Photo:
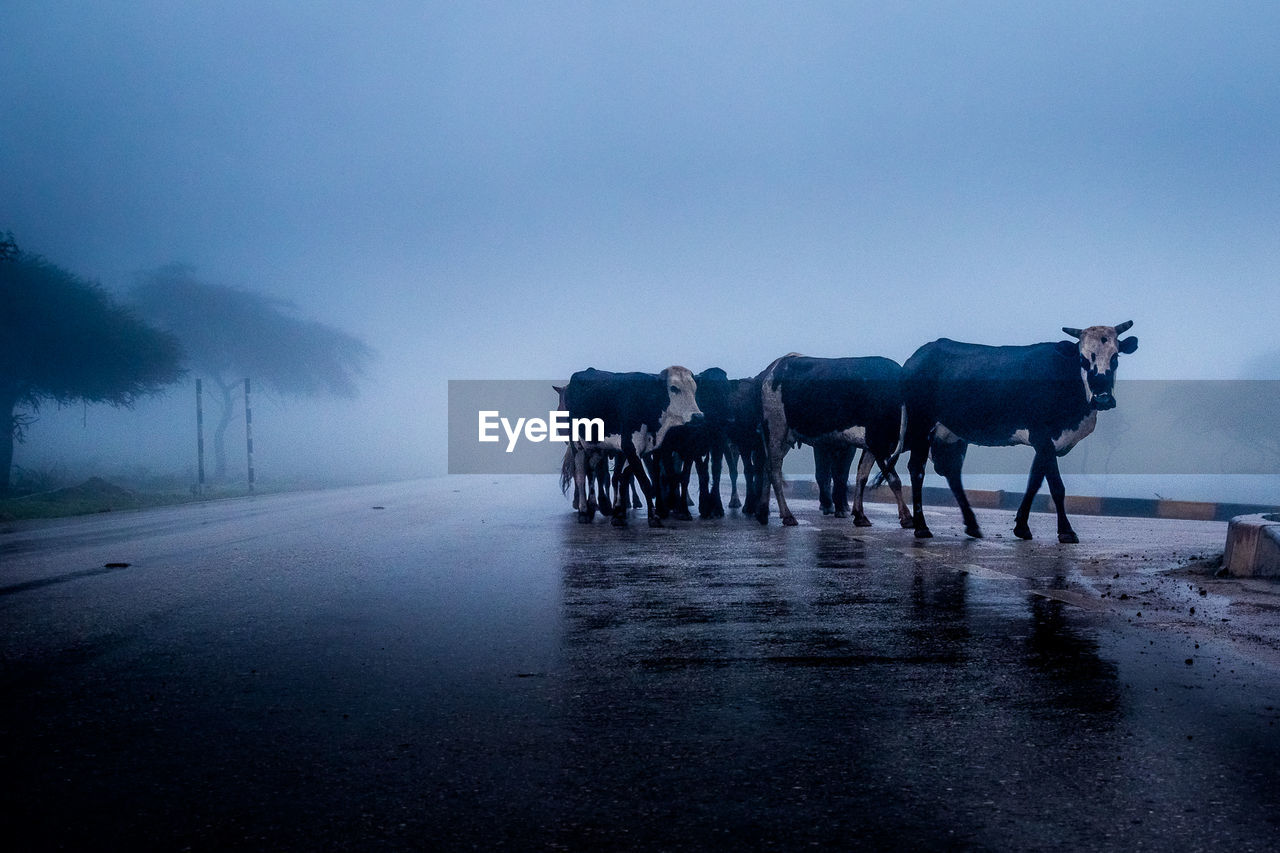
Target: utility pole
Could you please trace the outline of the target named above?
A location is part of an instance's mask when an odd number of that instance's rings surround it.
[[[253,454],[252,421],[250,398],[250,380],[247,376],[244,381],[246,438],[248,477],[248,483],[249,493],[254,491],[254,469]]]
[[[196,378],[196,417],[198,466],[197,495],[202,496],[204,491],[205,477],[204,450],[202,394],[202,379]]]

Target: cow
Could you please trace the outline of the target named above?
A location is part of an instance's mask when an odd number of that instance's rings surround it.
[[[1046,478],[1057,510],[1059,543],[1079,542],[1064,510],[1065,491],[1056,461],[1095,429],[1098,412],[1115,408],[1114,385],[1119,355],[1136,352],[1137,337],[1119,338],[1133,323],[1129,320],[1116,326],[1062,327],[1074,339],[1021,346],[986,346],[941,339],[921,346],[903,366],[903,388],[907,406],[907,438],[916,538],[932,537],[922,513],[922,486],[927,458],[932,453],[935,470],[946,479],[962,512],[966,534],[977,539],[983,535],[963,489],[961,470],[968,445],[995,446],[1030,445],[1035,451],[1026,491],[1015,518],[1014,534],[1020,539],[1032,539],[1028,523],[1031,503]]]
[[[586,462],[586,481],[587,491],[585,496],[575,487],[572,503],[574,510],[581,510],[589,508],[593,511],[597,509],[604,515],[612,515],[612,504],[609,497],[609,487],[610,481],[609,462],[611,458],[616,458],[616,453],[610,450],[597,450],[589,453]],[[576,462],[574,447],[567,443],[561,470],[561,485],[562,493],[567,493],[568,487],[573,482]],[[558,409],[567,412],[565,401],[565,386],[551,385],[558,396]],[[597,501],[597,489],[600,496]]]
[[[754,514],[761,490],[764,471],[764,448],[762,439],[759,382],[753,377],[730,380],[725,435],[728,441],[728,467],[731,484],[731,497],[729,508],[741,508],[744,515]],[[737,492],[737,461],[741,459],[744,477],[744,498],[740,501]]]
[[[844,445],[869,450],[860,463],[853,505],[854,522],[862,527],[870,524],[863,511],[863,496],[872,461],[878,465],[897,498],[900,525],[910,527],[912,522],[894,466],[903,446],[905,413],[900,382],[902,368],[890,359],[879,357],[822,359],[806,357],[793,353],[775,360],[759,377],[764,445],[768,474],[754,512],[759,523],[767,524],[770,486],[776,492],[781,520],[788,527],[798,523],[787,505],[783,489],[782,463],[787,450],[795,443]],[[844,503],[847,477],[835,482],[835,502]]]
[[[658,514],[663,516],[665,510],[677,519],[690,520],[689,481],[695,465],[699,480],[698,512],[701,518],[724,517],[724,508],[719,493],[721,464],[727,448],[726,430],[728,426],[730,383],[724,370],[712,367],[694,376],[697,387],[696,400],[704,416],[699,423],[673,428],[668,435],[662,450],[654,454],[664,486],[658,492],[664,499]]]
[[[564,393],[564,402],[571,422],[578,419],[601,419],[604,429],[603,440],[588,440],[584,437],[571,438],[575,459],[575,483],[580,494],[586,494],[586,472],[589,453],[609,450],[622,457],[617,464],[626,466],[613,505],[612,523],[616,526],[626,526],[629,479],[634,476],[638,480],[646,501],[649,526],[662,527],[654,508],[655,491],[641,459],[661,447],[671,429],[700,421],[704,417],[696,402],[696,384],[693,374],[686,368],[672,365],[658,374],[640,373],[613,373],[592,368],[574,373]],[[582,523],[591,523],[594,513],[592,508],[579,506],[578,517]]]

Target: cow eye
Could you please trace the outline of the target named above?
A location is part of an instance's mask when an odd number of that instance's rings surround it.
[[[1104,336],[1104,337],[1101,338],[1101,343],[1104,344],[1108,343],[1108,338]]]
[[[677,394],[681,393],[681,389],[676,386],[671,386],[669,391],[673,394]]]

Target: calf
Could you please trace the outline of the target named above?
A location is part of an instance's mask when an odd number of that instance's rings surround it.
[[[629,477],[635,476],[645,497],[650,527],[662,525],[654,510],[655,491],[642,463],[642,457],[661,447],[672,428],[700,421],[703,416],[696,402],[696,382],[691,372],[684,367],[672,366],[658,374],[636,373],[615,373],[590,369],[574,373],[564,393],[564,400],[570,419],[601,419],[604,425],[603,440],[571,440],[575,456],[575,482],[580,494],[585,494],[588,453],[609,450],[622,457],[618,464],[625,465],[623,478],[616,491],[618,499],[613,502],[613,525],[626,525],[627,500]],[[579,520],[587,524],[593,519],[592,509],[579,506]]]
[[[853,508],[855,522],[862,526],[870,524],[863,511],[863,496],[873,460],[879,466],[897,498],[901,526],[909,527],[912,522],[894,466],[902,447],[905,413],[900,385],[901,367],[890,359],[878,357],[823,359],[790,354],[775,361],[759,376],[764,445],[769,477],[763,484],[761,497],[754,510],[759,523],[767,524],[770,485],[777,494],[779,514],[785,526],[798,523],[787,505],[783,489],[782,462],[789,447],[798,442],[863,448],[868,450],[858,468],[858,482]],[[833,498],[842,504],[845,499],[845,481],[837,481]]]
[[[1093,326],[1086,329],[1062,328],[1077,341],[1046,342],[1025,346],[984,346],[941,339],[921,346],[903,366],[903,386],[907,407],[909,467],[913,491],[915,534],[919,539],[932,536],[922,513],[921,493],[926,461],[932,452],[936,472],[945,477],[962,512],[967,535],[980,539],[982,533],[962,487],[961,470],[968,445],[996,446],[1029,445],[1036,450],[1025,495],[1016,514],[1014,532],[1018,538],[1032,539],[1028,523],[1031,502],[1046,478],[1057,509],[1059,542],[1079,542],[1064,510],[1065,490],[1056,461],[1095,429],[1098,411],[1115,408],[1114,384],[1119,355],[1136,352],[1137,337],[1120,338],[1132,325],[1132,320],[1116,326]]]

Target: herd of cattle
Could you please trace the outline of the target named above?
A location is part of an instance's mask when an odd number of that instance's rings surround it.
[[[1098,411],[1112,408],[1118,356],[1136,351],[1137,337],[1120,338],[1133,322],[1062,330],[1075,339],[1024,346],[986,346],[941,339],[922,346],[902,365],[883,357],[822,359],[790,354],[777,359],[755,378],[732,379],[716,367],[697,374],[675,365],[658,373],[613,373],[591,369],[574,373],[567,386],[555,388],[570,418],[602,419],[605,433],[602,441],[572,441],[567,449],[561,474],[562,489],[573,483],[578,520],[589,524],[598,510],[624,526],[636,482],[643,494],[650,526],[661,526],[663,517],[688,518],[690,471],[699,473],[699,515],[723,516],[719,487],[722,460],[729,460],[731,504],[767,524],[772,488],[784,526],[797,524],[783,491],[782,462],[789,449],[801,443],[813,446],[822,510],[840,516],[848,515],[847,480],[856,448],[862,448],[851,510],[856,525],[870,525],[863,509],[864,492],[873,464],[896,496],[900,523],[921,538],[932,537],[922,511],[922,485],[928,456],[952,490],[970,537],[983,535],[961,484],[961,470],[968,445],[997,446],[1030,445],[1035,451],[1026,492],[1015,517],[1015,536],[1030,540],[1029,514],[1033,498],[1046,479],[1056,506],[1059,542],[1078,542],[1064,511],[1064,488],[1056,460],[1094,430]],[[907,508],[895,464],[907,450],[913,507]],[[739,503],[736,461],[741,459],[746,496]]]

